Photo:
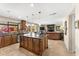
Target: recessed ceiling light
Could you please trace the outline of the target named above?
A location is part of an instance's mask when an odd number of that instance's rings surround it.
[[[41,11],[37,12],[40,14],[41,14]]]
[[[32,3],[29,5],[32,7],[34,7],[34,4]]]

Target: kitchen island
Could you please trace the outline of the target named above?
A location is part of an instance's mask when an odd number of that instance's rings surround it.
[[[22,34],[20,37],[20,47],[22,47],[38,55],[42,55],[43,51],[48,48],[48,42],[47,35],[45,34],[41,35],[37,34],[32,33],[34,34]]]

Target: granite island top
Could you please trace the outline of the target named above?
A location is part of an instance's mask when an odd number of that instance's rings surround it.
[[[42,39],[43,38],[45,34],[40,34],[32,33],[29,33],[25,34],[19,35],[22,36],[33,38]]]

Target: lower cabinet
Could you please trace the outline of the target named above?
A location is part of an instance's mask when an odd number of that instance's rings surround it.
[[[40,53],[39,48],[40,48],[39,41],[41,39],[35,39],[34,37],[33,42],[33,52],[36,52],[34,53],[39,54]]]
[[[40,52],[42,53],[45,49],[44,45],[45,47],[44,43],[44,38],[42,38],[43,40],[40,40]]]
[[[4,44],[5,40],[4,42],[4,37],[0,37],[0,48],[5,46]]]
[[[32,38],[27,38],[28,40],[27,44],[27,48],[31,51],[33,50],[33,45]]]
[[[44,48],[48,48],[48,41],[47,34],[45,38],[44,36]]]
[[[16,39],[17,41],[17,34],[16,36],[14,35],[8,35],[4,36],[1,36],[0,39],[0,48],[3,47],[13,44],[17,42]]]
[[[0,48],[1,46],[2,38],[0,36]]]
[[[24,36],[24,42],[23,40],[24,48],[28,48],[28,39],[26,37],[26,40]]]
[[[23,42],[23,37],[20,37],[20,47],[23,47],[24,43]]]
[[[11,43],[13,44],[17,42],[17,35],[13,35],[10,37],[12,37],[11,41],[12,39]]]
[[[5,41],[5,46],[7,46],[11,44],[11,40],[12,40],[11,36],[6,36],[4,37]]]
[[[61,33],[53,32],[48,32],[47,35],[48,35],[48,39],[57,40],[61,40]]]

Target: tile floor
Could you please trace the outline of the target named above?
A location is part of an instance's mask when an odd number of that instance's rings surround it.
[[[47,49],[43,52],[43,56],[73,56],[75,54],[73,53],[72,53],[66,50],[65,46],[63,41],[59,40],[49,40],[48,43],[48,49]],[[2,48],[0,48],[0,56],[37,56],[35,54],[23,48],[19,48],[19,43],[16,44],[15,44]]]

